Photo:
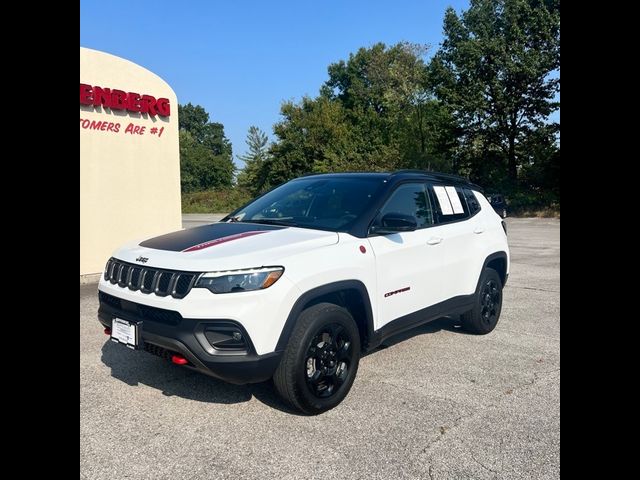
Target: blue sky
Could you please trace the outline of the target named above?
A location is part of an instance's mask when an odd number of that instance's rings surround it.
[[[364,1],[308,0],[269,2],[236,0],[232,2],[145,0],[134,1],[114,0],[110,1],[80,0],[80,45],[114,54],[139,64],[159,75],[173,87],[180,103],[200,104],[209,112],[211,120],[224,123],[226,136],[232,141],[235,164],[243,166],[237,157],[246,150],[245,139],[249,126],[256,125],[273,137],[272,125],[279,120],[279,109],[283,100],[298,99],[305,95],[316,96],[327,75],[327,66],[363,46],[369,46],[379,41],[391,44],[401,41],[432,44],[432,54],[442,40],[442,23],[445,10],[449,5],[459,11],[468,7],[468,0],[390,1]]]

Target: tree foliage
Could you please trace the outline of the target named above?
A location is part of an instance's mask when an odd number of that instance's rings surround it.
[[[264,164],[268,161],[270,155],[268,149],[268,136],[256,126],[251,126],[248,132],[246,142],[249,149],[247,153],[243,154],[239,158],[244,161],[245,165],[243,169],[238,176],[238,186],[249,191],[255,195],[261,193],[265,186],[266,182],[263,176],[265,172]]]
[[[303,174],[339,171],[381,171],[402,168],[434,168],[447,171],[453,169],[448,151],[451,147],[453,126],[451,115],[433,96],[429,89],[427,67],[423,59],[427,46],[403,43],[388,47],[380,42],[370,48],[361,48],[346,61],[340,61],[327,67],[329,76],[316,98],[305,97],[298,103],[290,101],[283,103],[281,110],[282,120],[273,127],[277,140],[270,148],[269,156],[262,166],[262,175],[258,176],[259,189],[268,188]]]
[[[377,171],[415,168],[456,173],[467,176],[489,190],[497,190],[521,199],[523,204],[539,199],[552,204],[559,198],[559,125],[548,120],[559,107],[560,24],[558,0],[471,0],[469,8],[460,14],[449,8],[444,17],[444,41],[430,61],[425,62],[428,46],[403,42],[390,46],[380,43],[363,48],[328,67],[328,79],[321,87],[318,96],[284,102],[281,107],[281,120],[274,125],[275,142],[268,146],[266,136],[256,129],[249,132],[245,170],[238,181],[258,193],[302,174],[341,171]]]
[[[181,187],[183,192],[191,192],[231,186],[235,170],[235,166],[232,159],[232,149],[231,144],[224,134],[224,125],[209,121],[209,115],[202,106],[189,104],[185,105],[179,105],[179,132],[181,176]]]
[[[493,175],[506,178],[513,183],[517,182],[518,170],[531,161],[532,147],[542,142],[553,151],[557,126],[548,124],[549,115],[560,107],[555,95],[559,92],[560,80],[557,74],[560,64],[560,24],[559,1],[523,0],[472,0],[469,9],[460,16],[451,7],[446,11],[444,22],[444,42],[430,64],[430,72],[437,96],[450,110],[459,129],[458,138],[460,145],[457,153],[461,168],[466,166],[472,175],[486,181]]]

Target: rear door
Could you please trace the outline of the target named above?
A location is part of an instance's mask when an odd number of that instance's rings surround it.
[[[471,206],[474,212],[472,216],[463,188],[444,184],[433,184],[428,187],[434,201],[437,221],[442,231],[443,267],[440,276],[442,282],[443,296],[445,300],[458,296],[474,293],[478,278],[476,270],[477,258],[481,255],[484,227],[481,217],[475,215],[480,207]]]
[[[419,182],[399,184],[376,216],[377,221],[388,213],[398,213],[414,216],[418,225],[417,231],[370,236],[369,240],[376,259],[378,316],[375,327],[376,330],[395,319],[430,306],[443,300],[443,286],[441,276],[441,271],[444,264],[444,256],[442,227],[436,225],[435,211],[425,183]]]

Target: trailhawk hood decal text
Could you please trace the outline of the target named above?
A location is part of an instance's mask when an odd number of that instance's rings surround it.
[[[190,252],[195,251],[214,246],[219,244],[224,243],[235,240],[260,234],[267,233],[267,231],[250,231],[248,232],[240,233],[227,236],[212,240],[207,241],[183,250],[181,252]]]
[[[263,233],[267,233],[271,231],[285,229],[288,227],[233,222],[235,223],[219,223],[187,229],[152,238],[142,242],[140,246],[154,249],[181,252],[187,252],[196,251],[216,245]]]

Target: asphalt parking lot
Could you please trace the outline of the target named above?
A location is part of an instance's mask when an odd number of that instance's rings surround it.
[[[300,416],[288,410],[267,384],[234,386],[179,367],[142,352],[135,352],[108,341],[96,319],[97,306],[96,285],[80,286],[80,466],[82,479],[362,479],[418,478],[423,479],[559,479],[560,469],[560,345],[560,221],[548,219],[507,219],[511,254],[511,274],[504,292],[503,314],[495,331],[486,336],[472,336],[461,332],[455,319],[442,319],[411,331],[362,359],[354,386],[345,401],[337,408],[317,417]]]

